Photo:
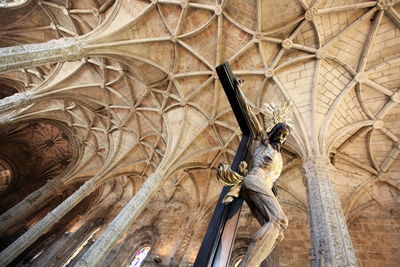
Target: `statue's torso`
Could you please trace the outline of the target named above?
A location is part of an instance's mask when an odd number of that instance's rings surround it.
[[[277,180],[281,172],[283,167],[283,163],[282,158],[280,152],[276,150],[268,143],[266,144],[262,144],[256,148],[253,156],[253,160],[252,167],[249,172],[247,176],[247,182],[254,183],[262,183],[258,186],[264,186],[268,188],[272,188],[273,182]]]

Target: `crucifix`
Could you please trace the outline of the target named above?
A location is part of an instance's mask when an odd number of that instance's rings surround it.
[[[261,112],[264,117],[264,127],[250,107],[240,89],[239,83],[233,75],[228,62],[226,62],[216,68],[217,73],[241,129],[243,136],[231,167],[226,163],[222,163],[218,166],[217,177],[225,186],[219,198],[218,202],[194,265],[195,267],[212,266],[219,267],[228,266],[243,199],[246,201],[253,215],[260,223],[261,227],[254,237],[242,261],[240,266],[258,266],[271,252],[277,240],[283,239],[283,231],[288,225],[287,219],[278,202],[273,191],[273,186],[282,171],[283,164],[281,154],[281,148],[290,133],[290,118],[292,107],[291,103],[271,104],[273,105],[264,104],[264,108]],[[257,144],[254,152],[249,150],[251,143]],[[252,162],[249,170],[247,170],[250,157]],[[243,198],[238,199],[239,193]]]
[[[228,204],[222,204],[224,198],[229,191],[229,187],[225,186],[221,193],[216,207],[196,259],[194,267],[228,266],[229,262],[231,251],[235,237],[238,222],[243,201],[241,197]],[[220,81],[237,120],[243,135],[232,164],[232,169],[237,171],[241,161],[249,160],[249,149],[252,137],[252,133],[249,122],[245,113],[243,104],[240,100],[238,90],[237,81],[234,77],[228,62],[226,62],[216,68],[217,73]]]

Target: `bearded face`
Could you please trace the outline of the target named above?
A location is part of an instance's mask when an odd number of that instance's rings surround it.
[[[277,123],[273,128],[268,134],[268,140],[271,145],[276,146],[276,145],[280,147],[280,146],[284,144],[287,139],[287,138],[290,133],[290,129],[288,125],[284,123]]]

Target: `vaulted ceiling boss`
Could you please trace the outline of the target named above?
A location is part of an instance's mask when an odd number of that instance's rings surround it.
[[[287,140],[281,148],[283,167],[276,184],[278,201],[289,222],[282,241],[277,243],[262,266],[396,266],[400,260],[400,76],[400,2],[396,0],[190,0],[3,0],[0,6],[0,266],[193,266],[223,187],[215,176],[220,162],[232,162],[243,136],[214,68],[228,61],[235,76],[244,80],[241,89],[256,120],[263,121],[264,104],[288,101],[293,104],[293,120]],[[247,205],[243,205],[228,266],[238,266],[260,226]]]

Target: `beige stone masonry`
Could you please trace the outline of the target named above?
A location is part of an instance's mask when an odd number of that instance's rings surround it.
[[[40,221],[36,224],[0,253],[0,266],[5,266],[11,262],[27,248],[35,242],[38,238],[49,230],[55,224],[66,214],[72,209],[82,200],[92,192],[94,191],[97,186],[96,182],[93,177],[92,179],[86,182],[73,194],[63,202],[56,208],[50,212]]]
[[[63,62],[67,61],[76,60],[82,57],[83,53],[81,44],[78,38],[60,38],[62,39],[52,40],[46,43],[32,44],[27,44],[9,47],[0,48],[0,73],[14,71],[19,69],[42,65],[46,64]]]
[[[307,190],[307,194],[309,206],[309,216],[311,228],[312,245],[311,266],[357,266],[354,252],[350,237],[337,193],[332,180],[334,175],[333,168],[328,158],[318,157],[308,159],[304,164],[304,168]]]
[[[77,266],[88,266],[92,267],[96,266],[100,266],[103,261],[119,239],[124,235],[127,230],[144,209],[154,193],[160,188],[163,180],[163,176],[160,173],[156,172],[148,177],[140,189],[129,202],[112,222],[108,226],[106,230],[103,234],[80,259],[77,263]]]
[[[49,180],[46,184],[37,190],[30,194],[23,200],[16,205],[0,216],[0,234],[5,233],[11,226],[22,222],[26,218],[40,209],[57,191],[62,190],[62,182],[58,180]]]

